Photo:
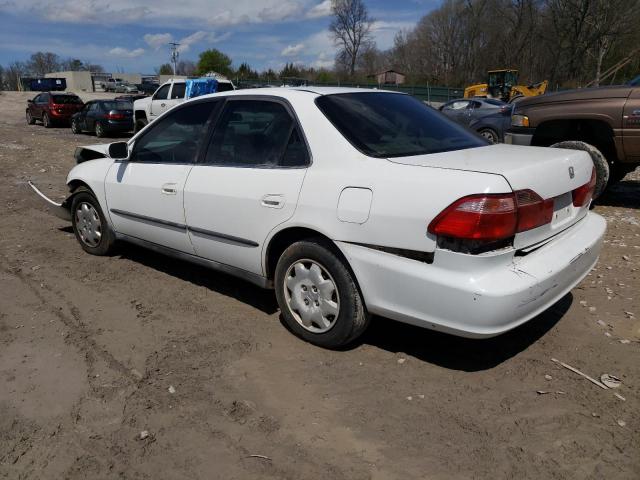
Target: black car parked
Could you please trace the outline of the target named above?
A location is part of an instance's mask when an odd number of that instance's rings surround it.
[[[105,100],[95,100],[87,103],[81,111],[73,115],[71,122],[71,130],[76,134],[86,131],[95,132],[97,137],[104,137],[107,133],[126,132],[133,130],[133,107],[132,103],[127,101]]]

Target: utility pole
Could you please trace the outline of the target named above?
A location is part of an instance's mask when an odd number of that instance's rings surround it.
[[[180,44],[175,42],[171,42],[169,43],[171,50],[171,61],[173,65],[173,72],[174,76],[177,75],[177,65],[179,56],[179,52],[177,48]]]

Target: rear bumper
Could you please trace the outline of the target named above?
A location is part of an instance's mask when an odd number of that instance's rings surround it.
[[[433,264],[428,264],[353,244],[337,242],[349,261],[359,282],[368,310],[372,313],[415,325],[463,336],[480,338],[495,336],[517,327],[545,310],[559,300],[587,275],[598,259],[607,223],[601,216],[590,212],[580,221],[543,246],[525,256],[516,257],[512,251],[490,255],[466,255],[443,250],[436,250]]]
[[[116,121],[110,120],[103,123],[103,127],[105,131],[114,132],[124,132],[132,130],[134,125],[133,120],[121,121]]]

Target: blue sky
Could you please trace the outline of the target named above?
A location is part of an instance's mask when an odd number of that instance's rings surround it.
[[[151,1],[123,0],[0,0],[0,64],[5,65],[15,60],[26,60],[34,51],[52,51],[64,58],[71,57],[103,65],[107,71],[153,73],[155,67],[169,60],[168,41],[181,42],[181,59],[197,60],[198,53],[208,48],[218,48],[230,56],[236,66],[245,61],[257,69],[279,69],[287,62],[298,62],[317,67],[331,67],[336,50],[327,29],[330,19],[330,0],[157,0]],[[425,14],[439,4],[440,0],[364,0],[374,20],[373,34],[378,46],[383,49],[390,47],[397,30],[410,28]]]

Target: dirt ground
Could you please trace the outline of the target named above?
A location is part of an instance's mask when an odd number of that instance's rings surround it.
[[[0,94],[0,171],[4,184],[0,196],[0,478],[21,479],[434,479],[508,478],[529,479],[640,479],[640,170],[630,175],[594,207],[608,222],[607,240],[599,264],[580,286],[544,314],[520,328],[493,340],[470,341],[377,318],[361,342],[344,352],[325,351],[298,340],[281,325],[274,295],[239,280],[126,245],[113,257],[93,257],[82,252],[66,223],[48,214],[24,183],[31,178],[53,197],[63,198],[65,176],[72,166],[74,146],[99,142],[91,135],[74,136],[69,129],[27,126],[23,118],[27,94]],[[604,390],[551,361],[555,357],[598,379],[604,372],[617,376],[623,384],[617,390]]]

